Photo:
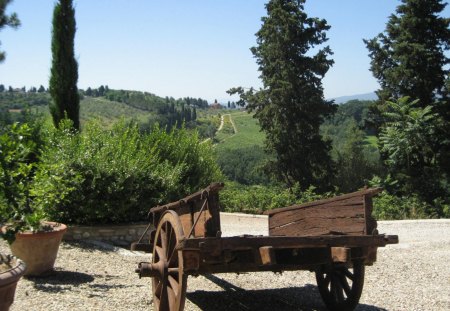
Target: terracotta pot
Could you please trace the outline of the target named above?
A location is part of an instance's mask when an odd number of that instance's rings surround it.
[[[16,287],[19,280],[25,272],[26,266],[24,262],[16,257],[12,257],[11,262],[10,260],[11,268],[4,271],[0,271],[0,311],[8,311],[11,304],[13,304]],[[0,256],[0,263],[4,260],[3,256]]]
[[[17,233],[15,241],[10,246],[12,254],[25,262],[27,266],[27,270],[24,276],[41,276],[49,274],[53,271],[54,264],[56,259],[60,243],[64,234],[67,229],[67,225],[51,222],[44,222],[54,228],[52,231],[39,232],[35,233],[29,232]]]

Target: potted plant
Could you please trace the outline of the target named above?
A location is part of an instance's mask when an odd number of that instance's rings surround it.
[[[32,186],[37,164],[37,147],[33,137],[33,129],[26,124],[13,124],[0,135],[0,214],[3,223],[0,232],[0,236],[8,241],[13,255],[23,260],[28,265],[25,275],[34,276],[44,275],[52,271],[62,237],[67,228],[65,225],[46,221],[46,215],[42,205],[34,204],[33,199],[33,190]]]
[[[16,257],[9,255],[4,255],[0,254],[0,311],[8,311],[10,306],[14,300],[14,296],[17,284],[19,280],[22,276],[26,270],[26,266],[24,262]]]

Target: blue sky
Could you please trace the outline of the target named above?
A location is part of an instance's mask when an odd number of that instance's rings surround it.
[[[249,48],[256,44],[255,34],[261,26],[261,19],[266,13],[263,0],[74,0],[76,10],[77,30],[75,41],[76,56],[79,64],[79,88],[96,87],[107,84],[110,88],[148,91],[160,96],[186,97],[201,97],[210,101],[217,99],[224,101],[229,99],[226,90],[233,86],[260,87],[257,66]],[[383,31],[388,17],[401,1],[382,0],[308,0],[305,9],[309,16],[325,18],[332,27],[328,34],[328,42],[334,53],[335,64],[323,80],[325,97],[330,98],[372,92],[379,87],[369,70],[370,60],[362,39],[371,38]],[[51,22],[54,0],[15,0],[7,9],[7,13],[16,12],[23,24],[17,31],[5,27],[0,33],[1,49],[7,53],[5,62],[0,65],[0,84],[14,87],[48,85],[51,59],[50,45],[51,35]],[[442,16],[450,16],[450,9],[446,8]]]

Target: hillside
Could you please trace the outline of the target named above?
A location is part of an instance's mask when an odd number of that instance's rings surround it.
[[[260,128],[256,119],[254,119],[252,114],[250,114],[245,111],[233,111],[228,114],[222,115],[224,122],[223,128],[217,131],[216,136],[217,145],[216,147],[218,151],[226,149],[236,150],[256,145],[262,147],[264,139],[264,133],[260,131]]]
[[[335,102],[337,104],[342,104],[352,100],[369,101],[375,100],[377,99],[377,95],[373,92],[369,92],[371,93],[358,94],[346,96],[336,97],[337,98],[332,98]]]
[[[208,107],[207,101],[200,98],[190,98],[188,97],[176,99],[172,97],[160,97],[151,93],[126,90],[115,90],[102,86],[97,89],[80,90],[80,117],[82,124],[91,119],[98,119],[103,125],[108,126],[121,118],[128,120],[134,120],[140,124],[143,130],[150,128],[153,124],[158,123],[163,127],[167,127],[169,129],[173,127],[181,127],[183,123],[188,127],[195,127],[195,122],[197,118],[197,109],[204,109]],[[0,92],[0,123],[9,123],[17,121],[22,121],[25,117],[24,111],[28,111],[32,113],[41,113],[45,116],[49,116],[49,106],[51,99],[48,92],[25,91],[24,89],[16,89],[18,90]]]

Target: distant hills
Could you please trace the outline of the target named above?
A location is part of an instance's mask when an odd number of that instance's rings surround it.
[[[373,92],[369,93],[361,94],[359,94],[347,96],[343,96],[334,98],[331,99],[334,99],[336,104],[341,104],[351,100],[375,100],[377,99],[377,95]]]

